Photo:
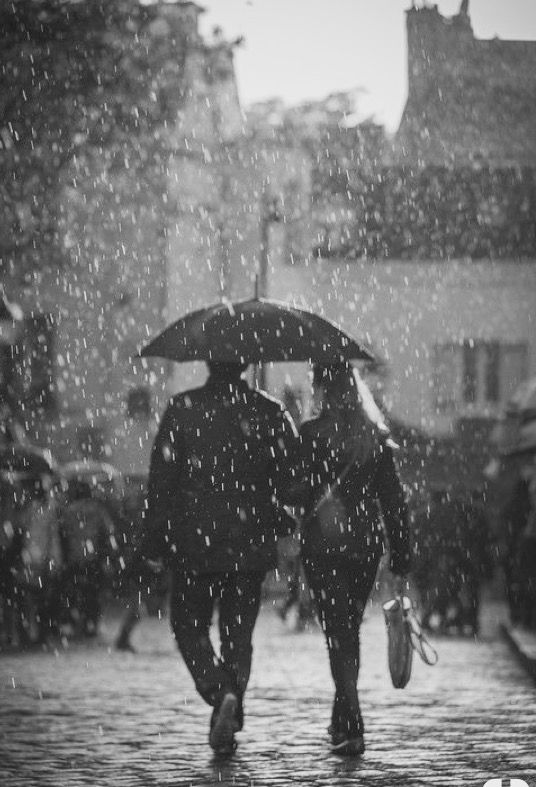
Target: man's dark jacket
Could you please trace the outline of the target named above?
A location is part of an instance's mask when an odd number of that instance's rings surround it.
[[[210,377],[205,386],[178,395],[172,399],[165,413],[153,446],[149,478],[145,544],[148,557],[163,556],[172,567],[201,572],[265,571],[276,564],[276,536],[286,518],[277,504],[278,494],[288,482],[290,472],[289,457],[298,438],[292,421],[280,403],[264,394],[253,390],[242,380],[231,381]]]

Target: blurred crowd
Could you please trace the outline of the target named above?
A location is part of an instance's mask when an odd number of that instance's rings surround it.
[[[432,489],[427,500],[418,505],[413,512],[412,530],[414,562],[413,578],[419,594],[423,627],[447,633],[451,631],[462,634],[479,634],[480,593],[483,582],[492,578],[494,565],[493,558],[493,542],[482,496],[476,492],[467,497],[454,495],[447,487]]]
[[[502,532],[501,557],[504,570],[506,589],[512,622],[536,631],[536,463],[528,462],[522,464],[519,472],[515,477],[510,493],[506,495],[501,511]]]
[[[47,644],[54,638],[73,639],[96,636],[104,604],[118,601],[124,616],[116,644],[119,649],[132,650],[131,636],[144,606],[153,614],[163,609],[168,588],[166,574],[138,567],[134,576],[125,569],[136,549],[145,503],[145,479],[142,475],[124,476],[108,463],[87,460],[57,465],[47,452],[29,444],[12,427],[9,435],[4,422],[0,439],[0,649]],[[503,584],[512,622],[536,630],[536,463],[532,449],[507,464],[507,472],[472,494],[457,492],[448,485],[431,487],[426,494],[410,498],[413,563],[412,577],[424,628],[441,633],[478,635],[480,597],[483,584],[493,581],[496,588]],[[299,631],[315,618],[315,613],[300,560],[298,539],[294,536],[281,541],[277,608],[282,619]]]
[[[50,643],[51,639],[93,637],[97,634],[103,603],[114,598],[121,598],[126,609],[125,618],[137,618],[140,604],[139,584],[127,579],[125,568],[134,549],[141,524],[145,495],[145,479],[139,476],[125,477],[107,463],[89,460],[58,465],[48,452],[30,444],[22,433],[12,432],[16,422],[4,420],[0,436],[0,647],[25,647]]]

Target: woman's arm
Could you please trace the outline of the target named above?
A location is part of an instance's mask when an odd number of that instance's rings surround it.
[[[380,504],[390,547],[390,567],[392,572],[396,574],[406,574],[411,567],[408,511],[403,489],[394,460],[393,451],[388,445],[382,444],[378,467],[373,482],[374,491]]]

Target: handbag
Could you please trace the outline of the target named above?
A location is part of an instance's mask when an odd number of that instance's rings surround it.
[[[357,452],[345,466],[332,485],[328,485],[313,509],[307,520],[316,517],[323,537],[330,545],[342,544],[347,547],[347,536],[350,531],[350,519],[344,496],[341,490],[341,485],[354,465],[357,459]]]
[[[431,666],[435,665],[438,660],[438,655],[423,633],[420,624],[415,615],[411,599],[406,596],[395,598],[382,604],[387,628],[388,644],[388,664],[392,683],[395,688],[404,688],[408,683],[411,676],[414,650],[418,653],[423,662]]]
[[[287,506],[277,504],[275,511],[275,523],[274,528],[276,537],[283,537],[292,536],[296,531],[298,524],[298,522],[296,518]]]
[[[323,496],[317,505],[316,510],[316,517],[318,521],[323,538],[331,544],[336,543],[345,537],[348,531],[349,518],[344,499],[338,490],[330,487]]]

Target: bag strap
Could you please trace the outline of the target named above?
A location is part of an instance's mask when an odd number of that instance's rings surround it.
[[[356,450],[350,461],[346,464],[341,472],[332,484],[328,484],[324,492],[316,503],[312,510],[306,518],[302,520],[302,524],[308,523],[317,513],[320,508],[332,495],[334,490],[340,487],[357,460],[358,456],[358,451]]]
[[[417,619],[411,610],[405,610],[405,617],[408,628],[410,641],[412,647],[418,654],[423,662],[431,667],[438,663],[439,657],[437,652],[425,635]]]

